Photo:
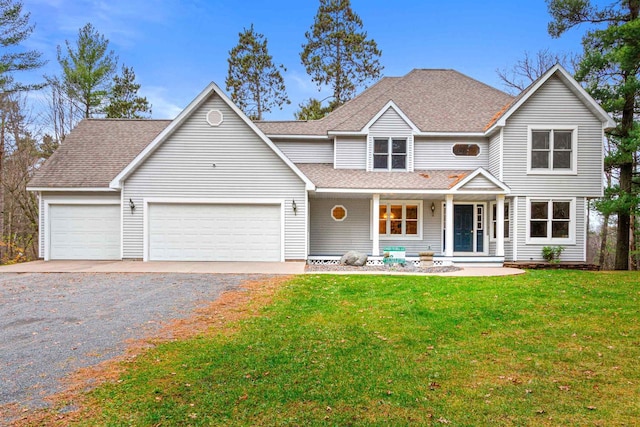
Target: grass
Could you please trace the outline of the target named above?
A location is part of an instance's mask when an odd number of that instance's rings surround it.
[[[603,273],[556,271],[531,271],[525,275],[501,278],[454,278],[394,276],[299,276],[281,287],[273,302],[261,309],[259,315],[235,322],[232,329],[213,329],[195,338],[162,344],[131,362],[118,382],[104,384],[89,394],[80,425],[440,425],[470,426],[483,425],[634,425],[640,418],[640,276],[636,273]]]

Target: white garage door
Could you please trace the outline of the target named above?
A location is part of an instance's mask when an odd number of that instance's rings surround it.
[[[225,205],[203,204],[149,204],[149,260],[184,261],[281,261],[281,205]]]
[[[121,259],[120,209],[118,205],[61,205],[53,204],[49,206],[50,228],[50,248],[49,259],[87,259],[100,260]]]

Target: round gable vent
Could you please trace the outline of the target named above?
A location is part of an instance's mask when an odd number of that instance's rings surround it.
[[[211,110],[207,113],[206,118],[208,123],[212,126],[219,126],[223,121],[223,115],[221,111],[217,110]]]

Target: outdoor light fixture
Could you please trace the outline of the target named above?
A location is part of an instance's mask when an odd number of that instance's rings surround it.
[[[129,206],[131,210],[132,215],[134,211],[136,206],[135,205],[132,199],[130,197],[129,202]]]
[[[296,214],[297,216],[297,205],[295,201],[295,199],[292,200],[292,205],[291,205],[295,216]]]
[[[436,207],[434,202],[432,202],[431,207],[432,216],[434,216]]]

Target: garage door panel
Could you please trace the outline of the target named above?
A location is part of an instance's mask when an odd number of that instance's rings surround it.
[[[50,250],[49,259],[120,259],[121,250],[120,215],[119,205],[50,205],[49,209],[50,225]]]
[[[193,204],[149,204],[149,260],[228,261],[252,260],[257,261],[281,261],[281,209],[279,205],[239,205]]]

